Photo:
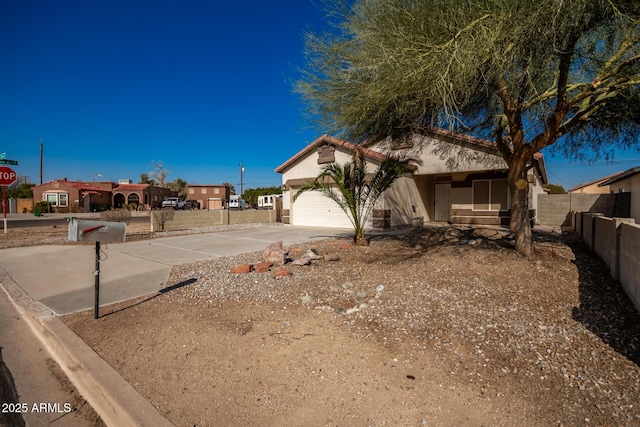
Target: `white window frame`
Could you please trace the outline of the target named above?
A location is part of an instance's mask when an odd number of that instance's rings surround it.
[[[51,192],[45,192],[42,197],[43,201],[49,203],[55,207],[69,207],[68,199],[69,201],[69,193]],[[49,197],[49,196],[51,196],[51,201]],[[64,198],[64,203],[62,202]]]
[[[501,210],[492,208],[491,199],[492,201],[492,183],[496,181],[506,181],[506,177],[501,179],[480,179],[472,181],[472,211],[489,211],[496,212]],[[489,182],[488,207],[488,209],[476,209],[475,192],[475,186],[476,182]],[[510,195],[507,184],[507,209],[501,209],[504,210],[508,210],[511,204],[510,199]]]

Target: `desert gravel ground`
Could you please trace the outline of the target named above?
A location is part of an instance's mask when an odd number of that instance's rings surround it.
[[[289,258],[298,259],[311,247],[321,254],[337,254],[339,260],[320,259],[307,266],[286,265],[293,275],[276,279],[272,273],[230,274],[231,267],[261,262],[260,252],[175,266],[166,292],[106,308],[104,317],[94,322],[91,311],[68,316],[63,320],[177,426],[317,425],[364,426],[469,425],[580,426],[640,425],[640,316],[618,283],[611,279],[604,264],[571,235],[551,230],[535,232],[536,254],[528,260],[512,251],[512,237],[504,230],[457,227],[428,227],[373,239],[368,247],[351,246],[345,241],[324,241],[289,248]]]

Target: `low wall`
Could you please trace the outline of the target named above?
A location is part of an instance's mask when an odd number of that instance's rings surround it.
[[[272,223],[276,222],[276,210],[246,210],[242,211],[224,210],[198,210],[184,211],[162,210],[156,210],[151,213],[151,231],[167,231],[203,227],[234,224],[263,223]]]
[[[623,288],[640,312],[640,224],[636,224],[633,218],[612,218],[590,213],[572,213],[573,219],[570,223],[574,224],[573,229],[582,239],[609,267],[612,277],[620,282]]]
[[[634,303],[637,309],[640,310],[640,225],[622,224],[620,232],[620,238],[619,242],[620,248],[619,271],[619,279],[625,291]]]
[[[602,194],[570,194],[542,194],[538,195],[537,216],[536,220],[539,225],[560,227],[561,226],[571,226],[570,212],[583,212],[600,213],[609,217],[630,217],[630,193]]]

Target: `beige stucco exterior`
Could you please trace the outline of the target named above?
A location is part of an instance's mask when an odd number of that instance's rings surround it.
[[[508,224],[510,208],[508,189],[506,182],[507,166],[502,158],[489,142],[463,137],[455,137],[447,133],[418,135],[400,144],[387,140],[375,144],[363,145],[369,173],[373,173],[382,160],[390,154],[412,160],[415,169],[397,180],[376,204],[377,215],[383,215],[386,226],[396,226],[435,221],[487,224]],[[292,223],[296,223],[293,196],[298,188],[306,181],[318,176],[327,158],[323,147],[330,146],[334,149],[331,159],[339,164],[344,164],[352,160],[356,145],[330,137],[322,136],[275,170],[283,175],[283,211],[289,216]],[[542,157],[538,155],[529,171],[529,203],[532,210],[537,208],[537,195],[544,192],[542,185],[546,179]],[[473,190],[477,182],[487,191]],[[487,200],[481,203],[473,197]]]
[[[621,192],[631,193],[630,210],[630,217],[634,219],[636,223],[640,224],[640,172],[639,172],[618,181],[613,182],[609,184],[611,192],[616,193],[623,193]]]

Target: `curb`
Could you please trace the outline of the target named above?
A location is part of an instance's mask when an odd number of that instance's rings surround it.
[[[173,426],[170,422],[107,363],[48,309],[30,297],[4,270],[0,268],[0,286],[5,292],[16,309],[27,322],[32,330],[83,397],[94,409],[107,426],[145,426],[154,427]]]

